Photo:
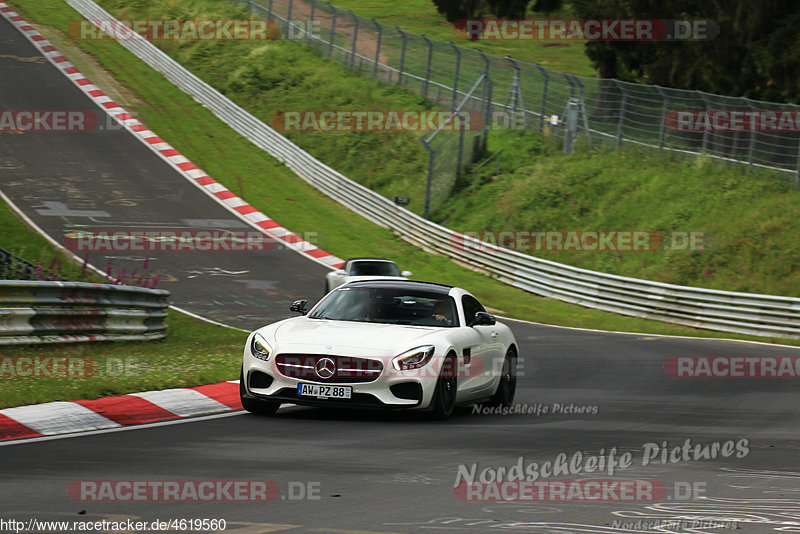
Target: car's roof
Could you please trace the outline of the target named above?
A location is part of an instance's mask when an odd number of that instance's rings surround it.
[[[354,257],[346,260],[346,262],[357,261],[365,260],[374,261],[379,261],[390,262],[394,263],[393,260],[388,259],[384,258],[374,257]]]
[[[364,280],[352,281],[341,287],[368,287],[392,289],[405,289],[415,291],[424,291],[444,295],[448,295],[452,287],[446,285],[429,282],[404,280],[404,279],[384,279],[380,280]]]

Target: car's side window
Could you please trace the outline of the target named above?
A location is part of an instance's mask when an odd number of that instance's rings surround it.
[[[480,311],[485,311],[482,305],[473,297],[469,295],[464,295],[462,298],[462,304],[465,316],[466,324],[468,327],[473,321],[476,313]]]

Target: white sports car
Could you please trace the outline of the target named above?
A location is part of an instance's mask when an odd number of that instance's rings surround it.
[[[409,271],[401,271],[395,262],[383,258],[363,257],[347,259],[344,267],[330,272],[326,274],[325,285],[325,294],[336,288],[351,281],[375,279],[406,279],[414,274]]]
[[[241,402],[247,411],[265,415],[273,415],[282,403],[349,408],[379,408],[425,410],[438,420],[448,418],[457,404],[485,403],[496,406],[508,406],[512,403],[516,386],[517,343],[510,329],[487,312],[474,296],[463,289],[431,283],[402,280],[371,280],[351,282],[334,290],[307,312],[305,299],[294,302],[290,309],[303,314],[265,326],[251,333],[245,345],[240,384]]]

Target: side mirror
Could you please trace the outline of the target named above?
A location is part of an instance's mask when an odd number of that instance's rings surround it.
[[[338,269],[334,271],[334,274],[338,276],[342,276],[346,275],[346,271],[342,269]]]
[[[488,325],[495,325],[496,321],[493,315],[483,311],[476,312],[473,320],[469,326]]]
[[[307,314],[306,306],[308,301],[304,299],[300,299],[302,300],[297,300],[293,302],[290,306],[290,311],[298,312],[303,315]]]
[[[405,270],[401,272],[401,276],[402,276],[407,278],[412,276],[413,274],[411,271]]]

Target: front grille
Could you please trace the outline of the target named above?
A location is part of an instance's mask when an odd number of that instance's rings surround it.
[[[375,381],[380,375],[383,369],[383,364],[380,360],[336,355],[300,354],[281,354],[276,357],[276,365],[280,373],[286,377],[325,383],[363,383]],[[333,367],[327,361],[320,364],[322,359],[327,359],[333,362]],[[326,371],[334,370],[332,376],[327,376]]]

